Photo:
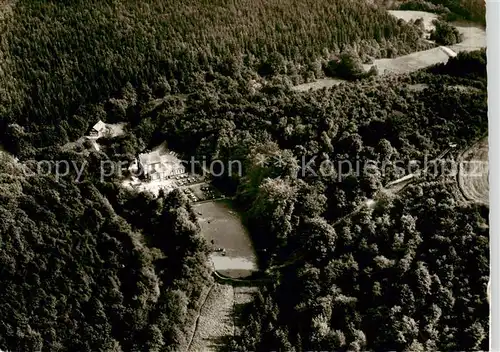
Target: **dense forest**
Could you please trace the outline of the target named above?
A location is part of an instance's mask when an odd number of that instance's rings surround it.
[[[208,251],[192,208],[181,191],[155,197],[122,189],[115,174],[102,181],[99,174],[101,160],[130,161],[139,153],[164,141],[182,156],[227,161],[240,160],[244,166],[242,175],[223,174],[212,182],[234,198],[245,217],[264,269],[280,267],[279,271],[269,271],[275,281],[263,289],[248,312],[245,333],[228,348],[241,351],[370,350],[487,350],[488,314],[485,286],[488,279],[488,208],[458,202],[446,178],[427,178],[398,195],[387,195],[374,206],[339,221],[399,175],[395,163],[434,157],[454,143],[465,146],[487,134],[486,51],[463,53],[443,64],[408,75],[379,77],[359,71],[361,65],[375,58],[396,56],[430,47],[418,25],[396,20],[383,9],[363,1],[284,1],[132,1],[66,2],[18,0],[0,19],[0,142],[18,161],[0,150],[0,282],[0,349],[12,351],[176,351],[185,346],[193,312],[211,275],[206,261]],[[100,140],[101,152],[84,143],[70,146],[66,143],[79,139],[99,119],[109,122],[129,122],[125,136]],[[37,160],[70,160],[86,167],[78,183],[72,173],[61,179],[36,173]],[[313,160],[310,167],[316,171],[325,160],[373,165],[359,176],[337,168],[324,177],[307,173],[302,160]],[[328,75],[351,80],[332,88],[309,92],[294,92],[292,85]],[[454,29],[441,21],[443,39]]]
[[[478,88],[485,80],[485,51],[458,55],[447,64],[430,68],[432,79],[424,71],[411,75],[412,82],[427,82],[431,85],[422,92],[413,93],[401,81],[394,85],[385,84],[370,92],[368,85],[350,86],[352,96],[358,97],[354,106],[371,106],[365,110],[350,111],[344,87],[307,95],[311,99],[335,102],[335,96],[343,96],[343,111],[350,112],[346,131],[340,123],[321,131],[325,125],[313,117],[326,121],[340,112],[334,108],[311,112],[311,122],[317,133],[304,149],[282,151],[288,158],[281,169],[261,167],[241,183],[237,195],[247,207],[257,243],[268,250],[269,266],[284,267],[275,276],[275,283],[260,295],[248,313],[249,319],[245,335],[231,347],[236,350],[276,350],[299,351],[316,350],[349,351],[381,350],[414,351],[437,350],[486,350],[488,346],[488,308],[485,289],[489,278],[487,208],[458,202],[451,185],[456,181],[441,177],[424,179],[399,195],[386,194],[373,209],[366,209],[343,221],[337,222],[395,175],[376,167],[361,177],[348,176],[340,182],[337,176],[298,180],[286,174],[293,168],[293,154],[314,150],[320,155],[330,154],[376,161],[415,158],[422,152],[432,152],[434,156],[447,147],[451,135],[463,143],[474,141],[487,131],[485,90],[457,93],[443,85],[476,80]],[[376,110],[377,102],[388,110]],[[298,131],[288,125],[287,131]],[[267,151],[277,153],[268,146]]]
[[[242,85],[250,80],[286,73],[295,83],[323,76],[322,63],[347,50],[355,51],[365,62],[371,58],[392,57],[427,48],[431,45],[420,40],[421,32],[418,27],[396,19],[383,10],[359,0],[316,1],[306,0],[295,1],[293,6],[282,0],[259,2],[242,0],[211,3],[200,1],[101,1],[90,4],[83,1],[62,2],[21,0],[15,3],[13,13],[0,22],[2,37],[0,44],[1,57],[0,98],[1,134],[25,135],[36,146],[59,144],[85,132],[89,123],[73,117],[79,109],[91,103],[99,102],[120,90],[128,81],[135,87],[154,84],[155,91],[174,93],[195,93],[199,84],[212,81],[219,76],[230,76]],[[11,132],[13,123],[21,127]]]
[[[453,26],[444,21],[437,20],[433,21],[435,28],[430,35],[430,39],[435,41],[437,43],[443,45],[453,45],[462,41],[463,35]]]
[[[488,229],[483,225],[487,218],[487,209],[457,204],[453,195],[439,182],[409,187],[400,197],[387,200],[378,208],[361,212],[335,228],[317,214],[303,215],[289,231],[289,240],[302,247],[303,256],[281,272],[275,283],[258,298],[249,312],[249,323],[244,337],[232,347],[239,350],[334,351],[457,351],[488,350],[488,305],[486,301],[486,287],[489,278],[488,245]]]
[[[55,181],[53,177],[36,175],[29,165],[21,165],[1,152],[0,175],[1,251],[0,260],[1,296],[0,349],[10,351],[143,351],[178,350],[186,335],[186,320],[208,277],[204,245],[193,213],[184,196],[176,192],[160,199],[114,191],[114,197],[106,197],[90,182],[76,183],[63,180]]]
[[[452,143],[469,144],[487,132],[485,50],[478,52],[462,53],[448,62],[411,75],[371,78],[309,93],[293,93],[288,86],[279,83],[245,95],[232,90],[231,78],[226,85],[206,84],[204,89],[183,99],[167,96],[159,103],[158,98],[135,91],[129,84],[118,98],[127,109],[121,112],[109,103],[94,107],[114,119],[113,114],[135,116],[138,122],[130,126],[130,135],[103,143],[109,153],[89,152],[96,161],[104,158],[129,159],[150,141],[152,146],[166,139],[170,147],[190,155],[227,161],[242,160],[245,171],[243,177],[225,175],[213,181],[237,196],[236,201],[245,213],[256,245],[261,250],[264,267],[285,266],[275,277],[275,283],[263,291],[248,319],[248,334],[234,344],[234,349],[337,350],[477,350],[486,348],[488,329],[485,287],[488,276],[488,248],[487,209],[458,202],[446,179],[426,179],[397,196],[387,195],[373,211],[362,212],[337,225],[338,220],[355,209],[359,203],[377,193],[381,186],[399,176],[394,164],[398,160],[419,160],[437,155]],[[343,174],[341,169],[322,177],[299,172],[303,158],[316,160],[313,168],[325,160],[373,163],[374,167],[360,175]],[[38,157],[66,158],[82,152],[59,148],[42,149]],[[115,205],[115,195],[121,192],[109,183],[99,188]],[[149,208],[140,213],[123,212],[124,219],[148,219]],[[135,225],[154,237],[155,230],[145,223]],[[280,162],[259,163],[263,155]],[[425,90],[413,90],[415,84],[428,84]],[[455,84],[471,89],[451,89]],[[91,169],[84,177],[93,181]]]

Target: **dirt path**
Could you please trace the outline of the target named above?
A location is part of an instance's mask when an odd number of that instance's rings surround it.
[[[390,195],[394,196],[403,190],[411,183],[421,174],[427,171],[424,169],[411,174],[406,175],[400,178],[390,182],[384,187],[377,192],[372,199],[368,199],[355,208],[352,212],[344,216],[331,225],[336,226],[345,220],[351,217],[366,207],[373,209],[377,205],[381,198],[385,197],[386,195]],[[432,166],[434,161],[440,161],[444,156],[450,152],[451,148],[448,148],[439,154],[434,160],[429,162],[428,169]]]

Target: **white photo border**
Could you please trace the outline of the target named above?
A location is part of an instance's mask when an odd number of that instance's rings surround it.
[[[500,277],[499,273],[500,261],[500,240],[497,235],[500,231],[500,123],[498,119],[500,115],[500,73],[499,69],[500,57],[499,39],[500,29],[500,0],[486,0],[487,46],[487,68],[488,90],[488,103],[489,135],[488,141],[489,147],[489,164],[490,212],[490,281],[491,285],[489,334],[490,340],[489,351],[500,351]]]

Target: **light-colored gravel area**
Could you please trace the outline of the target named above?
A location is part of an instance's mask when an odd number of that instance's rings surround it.
[[[127,125],[127,123],[122,122],[124,123],[106,124],[106,126],[109,131],[109,137],[114,138],[125,134],[125,128]]]

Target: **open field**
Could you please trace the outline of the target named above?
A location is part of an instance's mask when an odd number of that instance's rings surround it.
[[[307,91],[311,89],[314,90],[318,90],[322,88],[327,88],[335,86],[343,82],[345,82],[345,80],[333,78],[326,78],[322,79],[319,79],[313,82],[301,84],[296,86],[292,87],[292,90],[296,91],[301,92]]]
[[[485,137],[470,148],[466,150],[463,154],[459,156],[459,161],[458,184],[463,196],[469,201],[485,205],[489,205],[489,194],[488,171],[488,139]]]
[[[423,20],[425,31],[430,31],[436,29],[432,21],[438,18],[438,15],[436,14],[423,11],[396,10],[390,10],[389,13],[399,19],[402,19],[407,22],[411,20],[415,21],[420,18],[424,19]]]
[[[457,52],[477,50],[486,47],[486,33],[485,29],[478,25],[465,22],[454,22],[453,24],[463,36],[463,42],[447,47],[440,47],[418,52],[392,59],[385,59],[375,60],[374,64],[378,67],[380,73],[408,73],[435,64],[447,62],[450,56],[455,56]],[[419,18],[423,18],[426,30],[431,30],[435,27],[431,23],[438,15],[421,11],[388,11],[393,15],[406,21]],[[371,65],[365,65],[365,69],[369,69]]]
[[[377,67],[380,75],[387,74],[403,74],[412,72],[433,65],[440,63],[446,63],[450,57],[455,56],[457,52],[477,50],[486,47],[486,32],[483,27],[473,24],[465,22],[456,22],[452,24],[463,34],[463,40],[461,43],[447,47],[438,47],[394,58],[377,59],[371,64],[362,65],[367,72],[374,65]],[[424,26],[427,31],[434,29],[432,21],[438,17],[436,14],[420,11],[411,11],[395,10],[388,12],[396,17],[407,21],[422,18],[424,22]],[[293,90],[301,92],[305,91],[331,87],[340,84],[344,80],[331,78],[324,78],[316,81],[295,86]]]
[[[452,89],[457,90],[461,92],[477,92],[481,91],[478,88],[470,86],[460,85],[448,85],[444,87],[447,89]],[[428,86],[427,84],[423,84],[419,83],[417,84],[413,84],[408,86],[408,88],[412,91],[413,91],[419,92],[424,90],[429,87]]]
[[[257,270],[257,260],[254,248],[247,230],[243,225],[238,215],[232,210],[229,202],[225,201],[215,201],[196,204],[192,207],[198,215],[202,233],[206,240],[216,248],[221,248],[225,250],[225,254],[218,252],[213,253],[211,257],[215,270],[224,275],[235,278],[248,276]]]
[[[433,65],[440,63],[446,63],[450,57],[454,57],[456,53],[463,51],[471,51],[480,49],[486,47],[486,33],[485,29],[479,26],[465,23],[453,23],[463,35],[463,42],[447,47],[439,47],[406,55],[391,59],[381,59],[375,60],[373,64],[378,68],[380,74],[387,74],[392,73],[401,74],[408,73]],[[365,70],[368,70],[372,65],[364,65]]]
[[[380,75],[387,74],[403,74],[412,72],[439,63],[446,63],[450,56],[440,47],[418,52],[390,59],[380,59],[374,60],[374,63],[369,65],[364,65],[365,70],[369,70],[371,66],[376,65]]]
[[[416,84],[412,84],[407,87],[412,91],[420,92],[428,88],[428,84],[425,84],[420,83]]]
[[[228,339],[232,337],[234,333],[233,307],[234,303],[234,290],[232,286],[228,285],[215,284],[201,310],[192,341],[187,352],[194,352],[217,351],[227,345]]]
[[[196,325],[191,343],[187,350],[189,352],[219,351],[224,350],[232,336],[239,336],[244,326],[244,321],[242,315],[243,308],[252,302],[255,295],[258,291],[258,287],[234,287],[230,285],[214,284],[205,302],[201,309]]]
[[[457,53],[463,51],[472,51],[480,49],[486,47],[486,32],[484,28],[476,24],[465,22],[454,22],[452,23],[463,35],[463,41],[457,44],[450,46],[449,48]]]

